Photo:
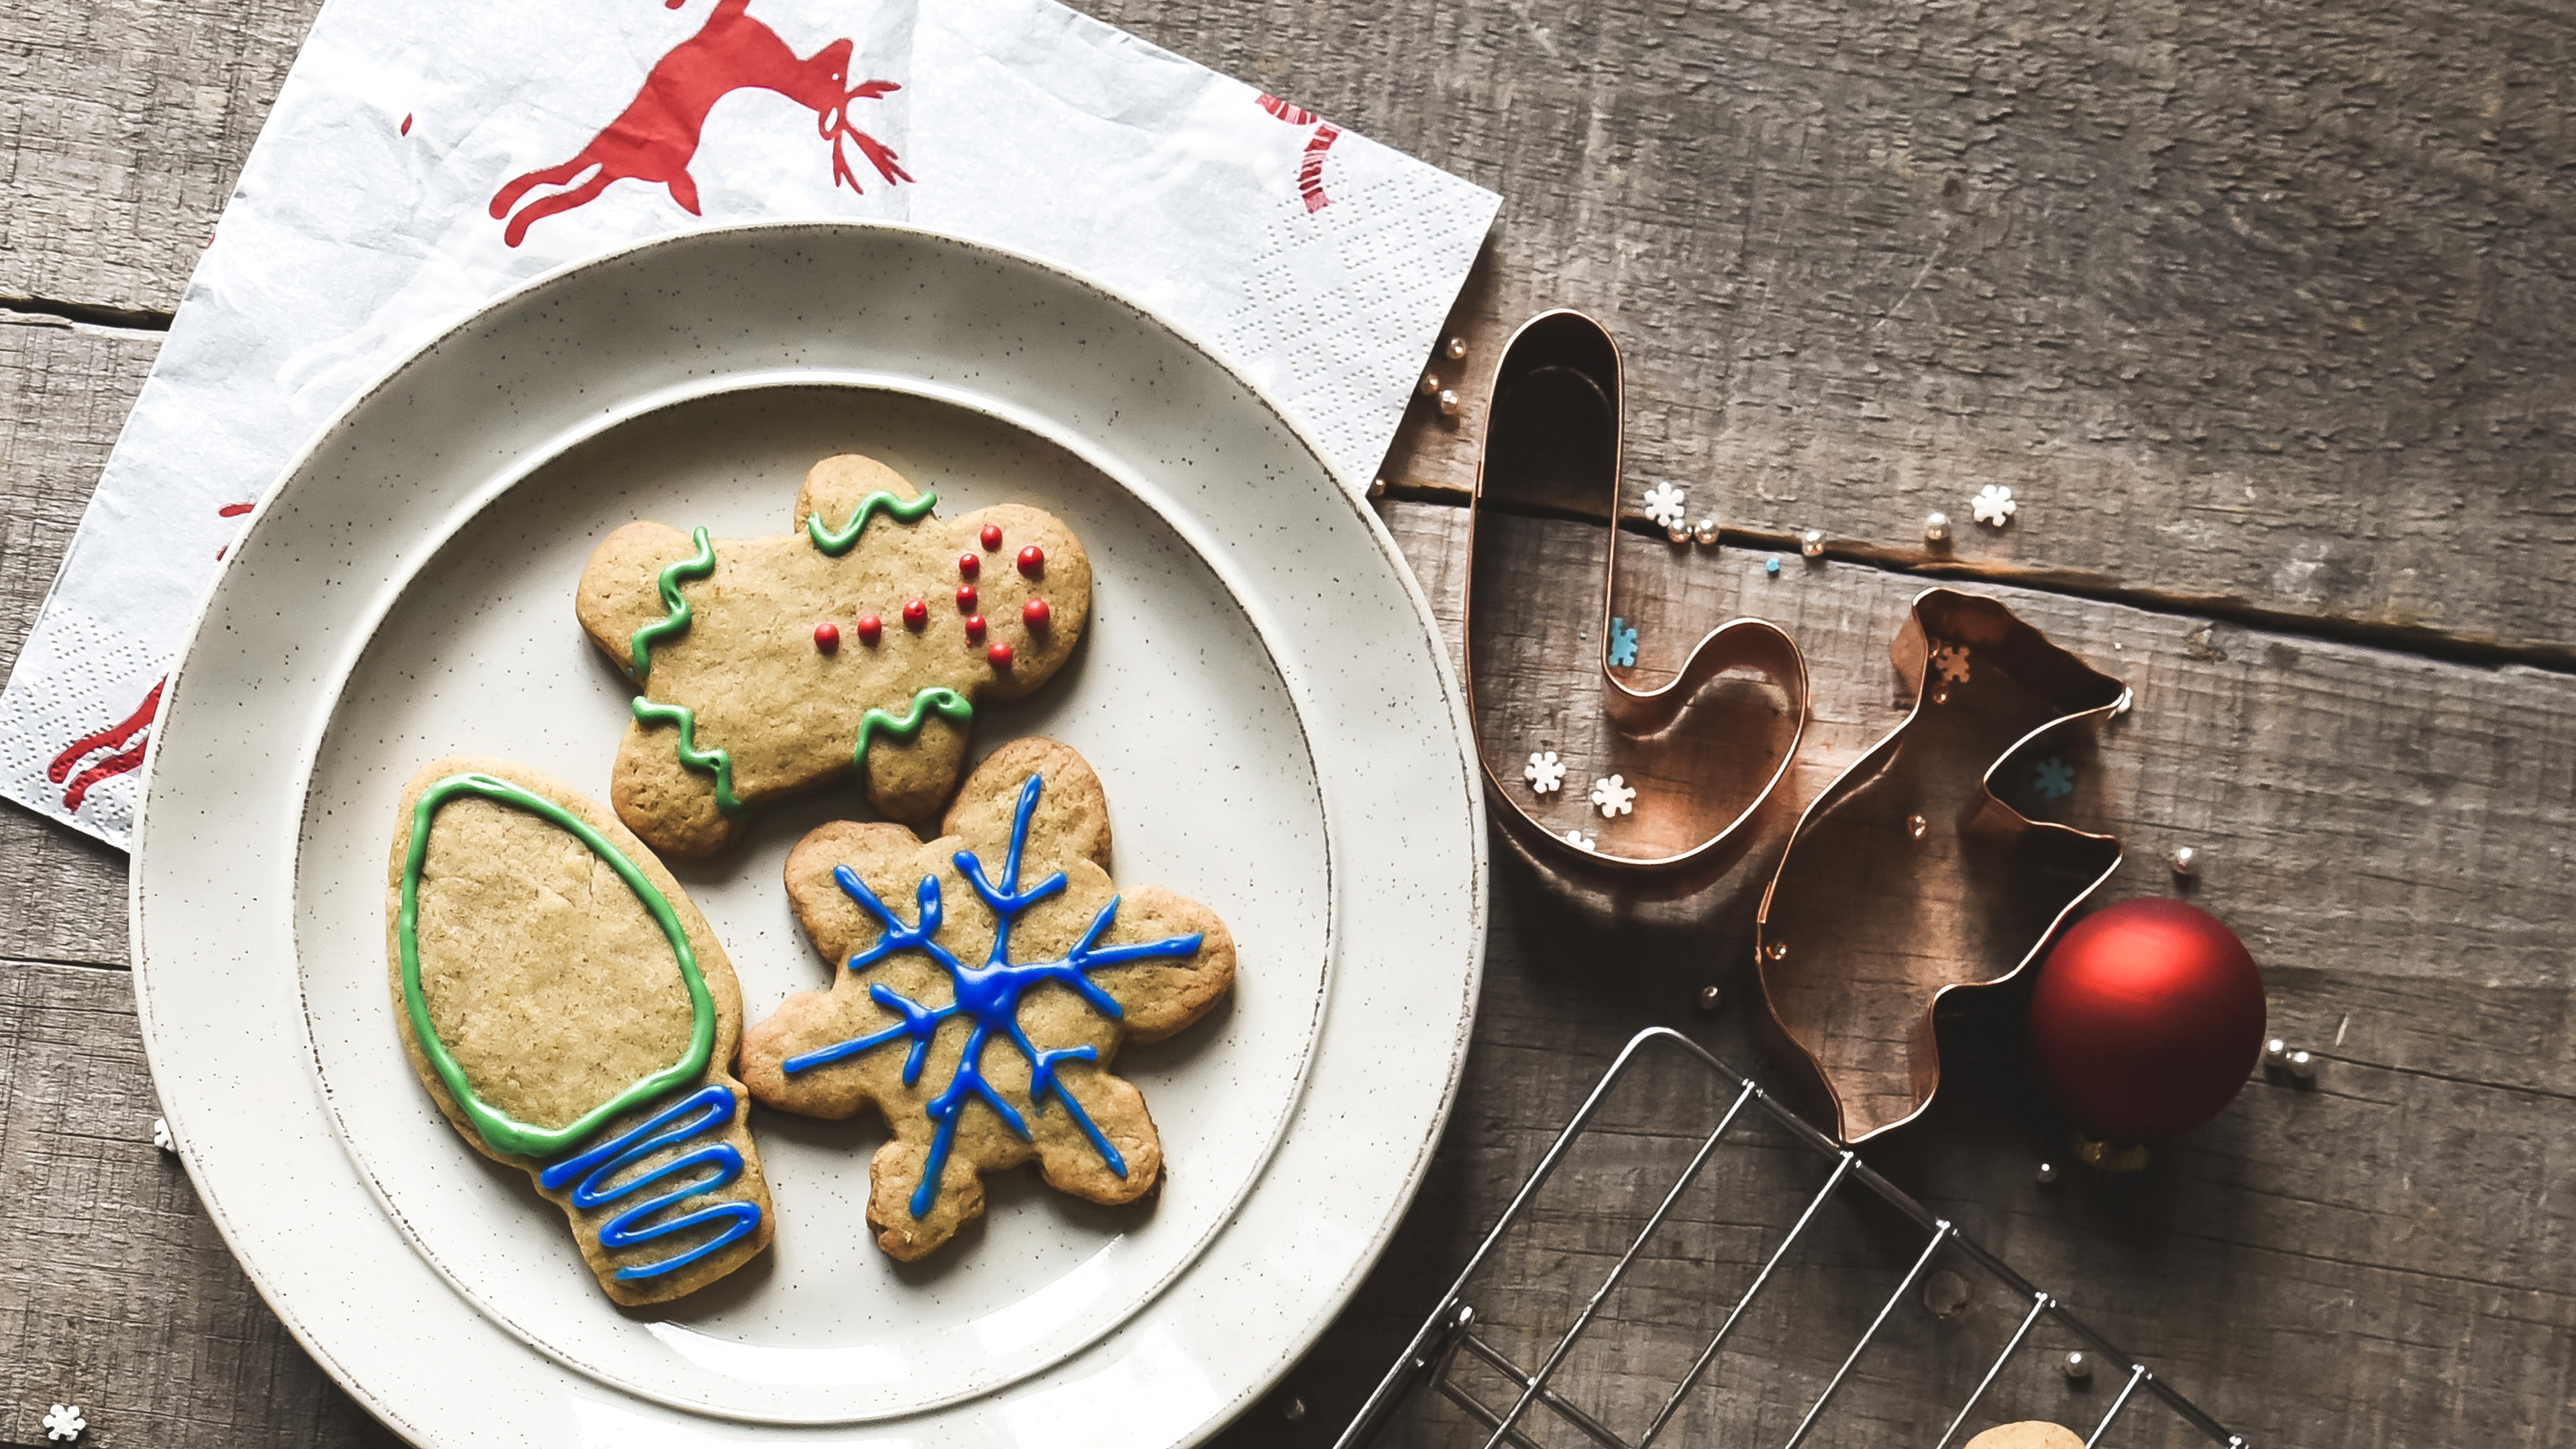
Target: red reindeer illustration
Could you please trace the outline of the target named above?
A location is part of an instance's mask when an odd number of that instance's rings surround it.
[[[770,27],[747,14],[749,0],[720,0],[703,27],[659,59],[628,106],[568,162],[521,175],[500,189],[489,206],[494,219],[508,218],[504,241],[515,248],[538,219],[585,205],[622,178],[665,185],[674,201],[693,216],[701,214],[697,186],[690,170],[706,118],[716,101],[738,89],[768,89],[816,112],[819,133],[831,146],[834,183],[862,191],[842,143],[854,145],[889,185],[910,181],[893,151],[849,122],[848,107],[856,101],[879,98],[900,88],[889,80],[848,81],[855,44],[847,38],[834,41],[810,57],[800,59]],[[510,214],[527,192],[540,186],[570,188],[549,194]]]

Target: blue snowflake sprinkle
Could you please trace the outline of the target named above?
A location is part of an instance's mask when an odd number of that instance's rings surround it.
[[[2075,786],[2075,770],[2060,759],[2052,758],[2038,765],[2035,784],[2038,791],[2047,798],[2058,799],[2071,794]]]
[[[986,1081],[981,1069],[982,1050],[998,1035],[1029,1062],[1031,1108],[1041,1111],[1050,1097],[1061,1104],[1113,1172],[1126,1176],[1123,1158],[1063,1083],[1055,1068],[1065,1061],[1098,1059],[1093,1045],[1044,1050],[1030,1042],[1016,1017],[1023,993],[1045,981],[1059,981],[1108,1018],[1124,1015],[1120,1003],[1087,978],[1090,971],[1145,958],[1191,956],[1201,947],[1199,934],[1134,944],[1100,945],[1120,906],[1116,896],[1100,909],[1078,942],[1060,958],[1016,965],[1007,960],[1011,928],[1023,910],[1066,889],[1067,877],[1059,870],[1022,892],[1018,882],[1027,837],[1043,780],[1033,773],[1021,789],[1002,877],[994,883],[974,853],[960,850],[953,858],[957,871],[997,915],[989,957],[983,967],[968,967],[933,939],[942,926],[942,889],[936,874],[922,878],[916,924],[906,926],[846,864],[832,874],[840,889],[881,923],[882,933],[875,946],[848,959],[847,970],[860,971],[898,950],[921,950],[948,973],[952,1002],[929,1008],[878,982],[869,988],[872,999],[902,1019],[879,1032],[787,1058],[781,1068],[791,1075],[909,1038],[902,1079],[907,1086],[917,1083],[931,1042],[943,1020],[963,1015],[972,1026],[948,1085],[924,1109],[936,1125],[922,1178],[909,1204],[916,1220],[930,1212],[962,1112],[971,1101],[981,1101],[1023,1140],[1030,1136],[1025,1118]]]
[[[1637,628],[1626,625],[1623,619],[1615,617],[1611,622],[1609,644],[1609,661],[1613,666],[1632,667],[1636,663],[1637,641]]]

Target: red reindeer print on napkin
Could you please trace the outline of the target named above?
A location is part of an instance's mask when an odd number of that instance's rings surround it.
[[[816,112],[818,132],[831,146],[834,183],[863,191],[842,143],[853,145],[889,185],[911,181],[892,150],[849,122],[848,106],[899,90],[896,83],[878,78],[852,85],[848,79],[855,46],[849,38],[833,41],[810,57],[799,58],[769,25],[747,15],[749,0],[720,0],[703,27],[657,60],[629,105],[569,161],[521,175],[504,186],[490,202],[490,216],[507,220],[504,241],[517,248],[535,221],[589,203],[617,181],[629,178],[666,186],[673,200],[691,215],[701,214],[697,186],[690,170],[707,116],[718,100],[737,90],[766,88]],[[539,187],[568,187],[540,198],[511,214],[528,192]]]
[[[1312,126],[1316,128],[1306,144],[1299,166],[1298,187],[1310,215],[1331,203],[1321,183],[1325,156],[1341,133],[1338,128],[1315,114],[1266,92],[1257,98],[1264,111],[1294,126]]]

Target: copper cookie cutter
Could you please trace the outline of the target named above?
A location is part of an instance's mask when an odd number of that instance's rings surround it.
[[[1765,620],[1737,617],[1703,634],[1671,680],[1649,690],[1633,687],[1612,664],[1621,510],[1623,383],[1618,349],[1601,324],[1581,312],[1557,309],[1534,318],[1516,332],[1497,361],[1469,526],[1464,634],[1468,699],[1489,791],[1521,833],[1594,865],[1649,871],[1703,861],[1750,837],[1747,828],[1787,776],[1803,735],[1809,700],[1805,662],[1790,635]],[[1549,677],[1551,660],[1580,656],[1571,643],[1546,638],[1581,616],[1549,616],[1528,608],[1476,608],[1479,588],[1514,588],[1532,538],[1486,539],[1488,504],[1514,517],[1605,518],[1608,548],[1590,658],[1608,727],[1561,709],[1551,717],[1505,720],[1499,712],[1517,708],[1538,716],[1537,701],[1583,699],[1584,680]],[[1565,774],[1555,791],[1537,792],[1523,762],[1550,737]],[[1617,817],[1595,813],[1582,787],[1614,776],[1637,793]],[[1786,697],[1786,706],[1723,688],[1702,697],[1708,685],[1729,673],[1754,675]],[[1485,691],[1494,715],[1478,706],[1478,675],[1513,688]],[[1698,728],[1680,725],[1686,712],[1708,714]]]
[[[1933,1008],[1950,991],[2001,985],[2026,968],[2068,915],[2112,874],[2123,854],[2117,838],[2027,817],[1995,794],[1997,774],[2060,727],[2110,718],[2131,702],[2129,687],[2059,647],[1992,598],[1936,587],[1918,595],[1889,651],[1901,684],[1913,691],[1913,707],[1899,724],[1815,798],[1798,821],[1756,918],[1757,971],[1771,1020],[1820,1080],[1834,1105],[1838,1138],[1855,1144],[1914,1119],[1929,1107],[1941,1075]],[[2060,759],[2033,789],[2073,790],[2073,772]],[[1998,959],[2012,964],[1990,975],[1980,969]]]

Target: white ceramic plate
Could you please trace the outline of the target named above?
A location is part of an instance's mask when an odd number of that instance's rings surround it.
[[[216,1223],[288,1326],[370,1408],[421,1442],[658,1445],[805,1437],[832,1442],[1158,1446],[1201,1439],[1276,1380],[1356,1286],[1408,1203],[1445,1117],[1473,1013],[1483,925],[1483,821],[1460,697],[1429,614],[1383,531],[1259,393],[1169,326],[1078,278],[958,240],[899,227],[811,224],[695,232],[567,270],[510,295],[406,362],[328,427],[254,519],[210,597],[157,724],[133,876],[134,943],[145,1036],[165,1108]],[[1081,531],[1096,571],[1093,627],[1074,663],[1034,700],[978,718],[977,747],[1040,732],[1080,748],[1107,783],[1121,881],[1165,883],[1218,909],[1242,944],[1238,990],[1215,1018],[1119,1063],[1148,1095],[1169,1163],[1148,1203],[1100,1210],[1005,1174],[983,1224],[921,1266],[883,1259],[861,1219],[877,1125],[755,1117],[780,1228],[767,1260],[670,1310],[618,1311],[595,1290],[556,1211],[454,1137],[402,1062],[384,984],[382,864],[401,782],[425,760],[462,750],[508,755],[602,797],[628,691],[572,624],[570,586],[599,535],[640,516],[737,535],[780,532],[804,467],[847,449],[884,457],[956,512],[1008,498],[1049,507]],[[779,862],[805,828],[864,807],[850,792],[771,814],[742,853],[680,872],[737,964],[749,1020],[829,978],[785,911]]]

